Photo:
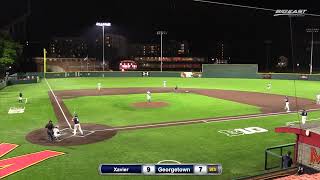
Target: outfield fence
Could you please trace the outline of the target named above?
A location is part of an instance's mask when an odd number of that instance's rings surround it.
[[[203,64],[202,69],[202,76],[205,78],[241,78],[258,79],[259,75],[257,74],[258,70],[258,65],[256,64]]]
[[[7,86],[7,81],[5,79],[1,80],[0,78],[0,90]]]
[[[123,71],[125,72],[119,71],[104,71],[106,72],[98,71],[83,71],[79,72],[48,72],[44,74],[43,72],[34,72],[20,73],[17,75],[22,76],[37,76],[44,79],[44,75],[46,78],[61,78],[82,77],[181,77],[182,72],[166,71],[161,72],[159,71]]]
[[[207,78],[235,78],[256,79],[270,79],[291,80],[305,80],[320,81],[320,74],[309,74],[287,73],[259,73],[258,70],[258,65],[256,64],[203,64],[202,69],[202,77]]]
[[[27,84],[36,83],[40,81],[40,78],[37,76],[26,75],[16,74],[12,74],[14,75],[10,75],[7,80],[7,85],[23,84]]]
[[[202,72],[196,72],[200,75],[197,77],[210,78],[233,78],[256,79],[268,79],[291,80],[303,80],[320,81],[320,74],[308,74],[286,73],[258,73],[258,64],[203,64],[202,68]],[[162,71],[164,72],[156,71],[100,71],[83,71],[79,72],[49,72],[45,73],[41,72],[36,72],[18,73],[17,75],[20,77],[25,76],[23,77],[56,78],[61,78],[84,77],[183,77],[184,72],[170,71]],[[15,84],[20,82],[14,82]],[[191,77],[196,77],[195,75]]]

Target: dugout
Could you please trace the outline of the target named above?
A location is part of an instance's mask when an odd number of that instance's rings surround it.
[[[295,154],[294,157],[295,162],[307,168],[308,171],[319,172],[320,172],[320,124],[316,123],[307,123],[303,125],[296,125],[283,127],[279,127],[275,129],[275,132],[280,133],[286,133],[295,134],[296,136]]]

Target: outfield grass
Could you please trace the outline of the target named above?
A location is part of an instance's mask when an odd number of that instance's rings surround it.
[[[319,82],[315,81],[295,80],[297,81],[289,80],[259,79],[241,79],[219,78],[63,78],[59,79],[48,79],[54,90],[75,89],[92,89],[97,87],[97,83],[100,82],[103,88],[126,87],[161,87],[163,83],[163,79],[167,81],[167,86],[172,88],[178,85],[178,87],[191,88],[200,88],[217,89],[234,90],[260,92],[284,95],[295,96],[295,92],[298,97],[302,97],[311,99],[315,101],[316,94],[320,93]],[[266,85],[270,82],[272,83],[272,87],[271,91],[266,91]]]
[[[295,136],[291,135],[274,133],[274,127],[284,126],[286,122],[299,120],[296,114],[223,122],[197,124],[151,129],[143,129],[118,133],[115,137],[109,140],[93,144],[70,147],[47,147],[31,144],[25,140],[25,135],[29,132],[44,126],[48,119],[56,120],[48,95],[48,89],[44,81],[38,84],[18,85],[8,87],[0,91],[0,138],[0,142],[15,143],[21,145],[15,150],[2,158],[6,158],[47,149],[65,152],[65,155],[50,159],[42,163],[33,166],[15,174],[10,175],[8,179],[44,179],[48,180],[67,179],[75,179],[79,180],[92,179],[185,179],[212,179],[212,177],[176,176],[150,177],[138,176],[102,177],[98,175],[97,168],[100,163],[155,163],[164,159],[174,159],[186,163],[223,163],[223,174],[213,179],[228,179],[262,171],[264,164],[264,152],[265,148],[272,146],[294,142]],[[281,80],[258,80],[236,79],[191,79],[169,78],[72,78],[68,79],[49,79],[53,89],[70,89],[95,88],[97,82],[101,82],[105,87],[157,87],[162,85],[162,80],[167,80],[167,84],[173,88],[176,84],[183,87],[229,89],[248,91],[265,92],[265,86],[267,82],[271,81],[273,86],[271,93],[279,94],[294,95],[294,81]],[[29,98],[25,113],[17,115],[8,115],[6,110],[16,102],[17,98],[2,98],[8,96],[1,92],[12,92],[18,96],[18,91],[23,91],[24,95]],[[257,126],[270,130],[265,133],[234,137],[228,137],[223,134],[218,133],[218,130],[252,127]],[[297,95],[303,97],[312,99],[319,91],[318,86],[320,82],[304,81],[296,81]],[[309,119],[320,117],[320,112],[310,112]],[[81,114],[81,118],[87,115]]]
[[[252,114],[261,113],[258,107],[248,105],[225,100],[213,98],[201,95],[186,93],[183,94],[179,93],[152,93],[152,101],[158,101],[167,102],[169,105],[165,107],[157,108],[137,108],[132,106],[133,103],[146,101],[146,94],[117,95],[107,96],[92,96],[80,97],[69,99],[65,99],[64,101],[71,113],[76,112],[80,117],[83,122],[97,123],[115,126],[119,126],[162,122],[208,118]]]

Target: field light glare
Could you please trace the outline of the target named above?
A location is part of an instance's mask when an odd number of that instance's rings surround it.
[[[103,22],[105,23],[98,22],[97,21],[96,26],[111,26],[111,23],[107,23]]]

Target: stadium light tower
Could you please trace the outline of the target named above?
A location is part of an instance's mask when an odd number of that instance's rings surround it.
[[[160,69],[162,73],[163,65],[163,35],[165,35],[168,33],[165,31],[157,31],[157,35],[160,35],[160,42],[161,40],[160,44],[161,43],[160,47],[161,45],[160,49],[161,47],[160,54],[160,63],[161,61]]]
[[[98,26],[102,27],[103,36],[102,37],[103,41],[102,39],[103,43],[103,72],[105,69],[105,62],[104,58],[105,58],[104,52],[105,48],[104,50],[104,42],[105,44],[104,40],[105,42],[104,35],[104,30],[105,26],[110,27],[111,25],[111,23],[107,22],[98,22],[97,21],[96,26]]]
[[[311,33],[311,48],[310,63],[310,74],[312,74],[313,60],[312,62],[313,58],[313,33],[315,33],[319,32],[319,29],[317,28],[308,28],[307,27],[306,32]]]

